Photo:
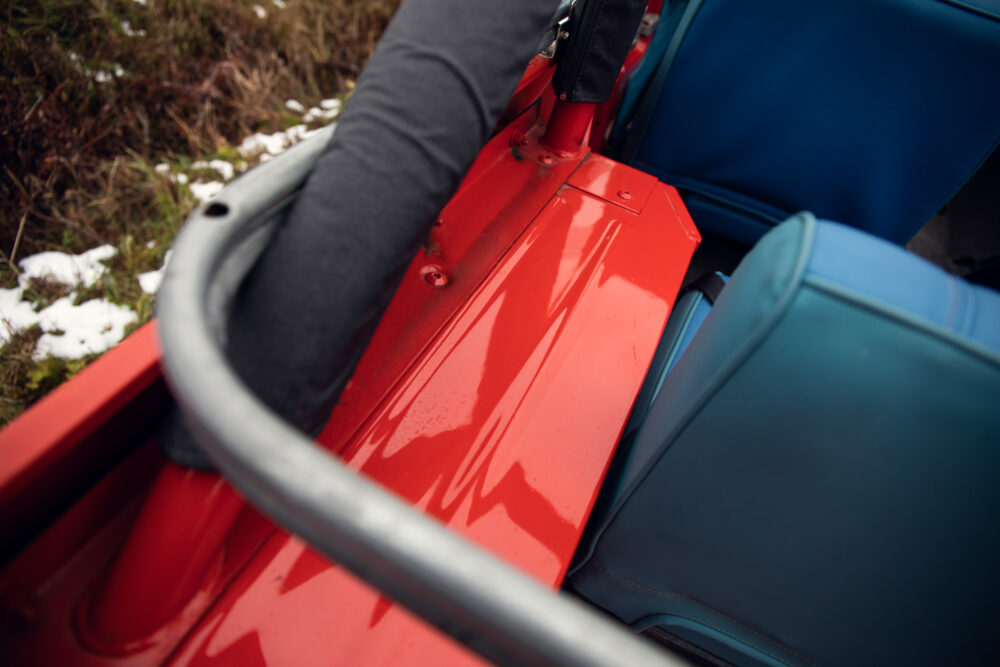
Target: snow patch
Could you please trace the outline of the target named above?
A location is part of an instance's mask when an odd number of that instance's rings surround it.
[[[261,153],[278,154],[284,150],[288,142],[288,138],[284,132],[279,132],[271,135],[257,133],[245,138],[241,144],[237,149],[243,156],[248,157]]]
[[[251,8],[260,20],[266,19],[267,15],[266,10],[260,5],[254,4]]]
[[[93,286],[108,269],[100,262],[116,255],[114,246],[105,245],[77,255],[58,252],[45,252],[20,260],[21,274],[17,289],[0,289],[0,345],[8,342],[14,333],[39,324],[44,332],[37,344],[34,354],[36,359],[52,356],[70,359],[105,351],[122,339],[126,327],[138,320],[133,310],[102,299],[93,299],[77,306],[72,305],[76,292],[58,300],[40,312],[35,312],[33,305],[22,298],[30,278],[44,278],[79,288]],[[310,130],[304,123],[270,135],[259,133],[246,138],[237,149],[244,157],[259,156],[259,162],[268,161],[295,143],[319,133],[322,129]],[[154,166],[154,171],[181,185],[187,185],[197,198],[204,201],[213,197],[225,187],[218,181],[189,183],[189,177],[183,173],[174,174],[171,164],[161,163]],[[337,99],[329,99],[308,110],[296,100],[286,100],[286,108],[314,119],[330,120],[338,114],[342,103]],[[245,170],[246,162],[235,166],[221,159],[193,163],[192,168],[214,170],[226,181],[233,179],[236,170]],[[144,293],[153,294],[159,289],[171,253],[167,251],[162,268],[137,276]],[[83,58],[70,51],[69,59],[79,65]],[[124,70],[116,64],[114,76],[124,76]],[[152,249],[156,244],[151,240],[146,245]],[[102,73],[86,72],[96,78]],[[144,6],[147,0],[133,0]],[[276,6],[281,7],[281,0],[273,0]]]
[[[22,270],[18,283],[22,288],[27,287],[31,278],[49,279],[71,286],[81,285],[87,287],[93,285],[108,269],[100,262],[111,258],[117,253],[116,249],[110,245],[104,245],[78,255],[71,255],[57,251],[44,252],[22,259],[18,263]]]
[[[269,135],[257,133],[246,138],[237,149],[240,154],[246,157],[261,155],[261,161],[266,161],[265,155],[278,155],[292,145],[304,139],[319,133],[322,129],[310,130],[304,125],[295,125],[282,132],[278,132]]]
[[[192,168],[197,169],[210,169],[215,171],[222,176],[225,181],[231,180],[234,176],[235,172],[234,168],[232,164],[223,160],[214,159],[209,161],[197,161],[192,164]]]
[[[319,107],[312,107],[303,115],[303,119],[306,123],[321,120],[330,120],[336,117],[340,113],[341,103],[340,99],[326,99],[321,102]]]
[[[127,326],[137,321],[137,315],[129,308],[113,304],[104,299],[94,299],[79,305],[73,305],[74,294],[60,299],[37,314],[39,324],[44,332],[38,341],[33,356],[37,361],[48,356],[73,359],[108,350],[123,338]]]
[[[127,73],[120,64],[115,63],[112,71],[98,70],[97,72],[87,69],[84,70],[86,74],[90,75],[98,83],[107,83],[111,81],[116,77],[121,78]]]
[[[93,299],[79,305],[74,305],[75,292],[58,300],[40,312],[35,312],[31,303],[23,300],[25,290],[31,278],[44,278],[76,287],[86,287],[94,284],[108,270],[99,262],[115,256],[116,250],[111,245],[104,245],[76,256],[58,252],[44,252],[22,259],[19,263],[22,270],[17,289],[0,289],[0,343],[7,343],[15,333],[25,330],[37,324],[44,332],[37,343],[33,357],[39,359],[49,356],[71,359],[105,351],[121,340],[127,326],[137,320],[137,315],[129,308],[113,304],[104,299]]]
[[[143,37],[147,34],[145,30],[141,29],[135,29],[131,26],[130,22],[122,20],[120,26],[124,34],[129,37]]]
[[[24,288],[15,288],[13,289],[0,289],[0,344],[5,344],[18,332],[29,328],[37,322],[38,316],[30,303],[22,300]]]
[[[204,202],[212,199],[220,193],[225,187],[224,183],[217,181],[210,181],[206,183],[194,182],[187,185],[193,195],[199,200]]]
[[[114,62],[113,71],[99,70],[95,71],[83,65],[83,60],[80,54],[70,51],[67,54],[69,59],[76,67],[80,71],[86,76],[93,78],[96,83],[107,83],[113,80],[114,77],[122,77],[128,72],[119,64]]]
[[[279,9],[284,9],[287,7],[287,3],[283,0],[272,0],[273,5]]]
[[[155,294],[158,290],[162,282],[164,274],[173,250],[169,250],[165,253],[164,262],[160,269],[138,275],[138,279],[140,286],[144,293],[149,294]]]

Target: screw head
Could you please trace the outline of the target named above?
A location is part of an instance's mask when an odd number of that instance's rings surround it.
[[[421,269],[420,274],[424,281],[433,287],[438,288],[446,286],[449,281],[447,276],[442,268],[436,265],[427,265]]]
[[[628,201],[632,199],[632,195],[630,191],[625,189],[617,191],[617,196],[623,200]]]

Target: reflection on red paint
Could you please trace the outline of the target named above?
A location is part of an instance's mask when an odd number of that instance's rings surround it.
[[[392,488],[406,499],[448,522],[464,504],[469,527],[493,511],[502,510],[517,526],[552,555],[557,564],[561,554],[574,548],[581,516],[563,517],[547,498],[530,484],[527,470],[533,461],[512,459],[506,452],[532,395],[532,387],[545,379],[541,374],[571,319],[572,310],[579,304],[620,226],[615,220],[603,220],[603,205],[569,191],[556,198],[542,216],[551,223],[534,225],[490,282],[442,335],[396,394],[343,454],[347,460],[359,451],[362,471],[378,480],[395,470],[410,471]],[[505,450],[496,461],[502,443]]]
[[[688,218],[677,214],[676,192],[657,185],[639,215],[576,186],[562,188],[418,357],[341,452],[349,464],[550,585],[558,586],[571,558],[607,464],[656,345],[669,308],[698,237]],[[320,569],[321,560],[295,539],[276,534],[178,654],[177,664],[214,664],[208,658],[251,632],[256,632],[269,663],[331,660],[343,664],[479,664],[479,660],[336,566]],[[629,174],[614,174],[603,182],[617,181]]]
[[[282,580],[282,593],[287,593],[309,582],[317,575],[330,568],[330,564],[321,556],[310,550],[304,549]]]
[[[564,574],[698,238],[676,192],[633,170],[596,156],[555,156],[545,165],[539,139],[545,106],[529,110],[487,145],[411,267],[320,441],[356,468],[545,583],[557,587]],[[39,591],[41,624],[30,632],[4,636],[16,650],[1,655],[33,656],[54,664],[108,665],[349,664],[480,664],[474,656],[294,539],[273,529],[253,511],[242,511],[223,548],[224,589],[199,620],[191,619],[143,653],[117,658],[85,651],[66,620],[127,533],[128,511],[106,529],[105,495],[101,496],[84,514],[102,519],[88,522],[76,516],[52,540],[86,546],[61,571],[31,580],[31,591]],[[419,271],[430,264],[440,268],[449,283],[439,290],[429,286]]]

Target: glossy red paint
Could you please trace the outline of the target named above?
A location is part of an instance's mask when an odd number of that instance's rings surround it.
[[[93,598],[84,602],[78,615],[78,630],[86,643],[96,650],[112,653],[130,653],[145,647],[153,634],[185,608],[204,586],[221,555],[221,547],[244,502],[219,475],[186,469],[171,463],[165,465],[152,487],[112,568],[106,581],[95,590]]]
[[[160,352],[154,323],[148,323],[81,372],[74,380],[58,388],[0,432],[0,507],[20,507],[19,513],[0,512],[0,532],[10,539],[46,522],[53,511],[64,510],[56,500],[73,501],[73,493],[63,498],[54,490],[68,488],[76,490],[79,481],[96,481],[91,475],[100,475],[135,446],[134,438],[123,452],[114,448],[133,434],[135,422],[143,423],[166,404],[159,364]],[[554,71],[553,60],[536,57],[529,64],[502,118],[504,126],[517,120],[516,124],[505,131],[507,137],[517,128],[524,132],[548,118],[554,98],[549,84]],[[458,219],[444,230],[435,229],[435,236],[464,232],[468,245],[482,229],[467,229]],[[544,203],[554,190],[543,187],[536,192],[526,193],[531,201]],[[466,184],[475,179],[488,160],[480,157],[465,180]],[[522,215],[531,208],[519,201],[517,211],[493,211],[509,215]],[[126,414],[140,401],[151,404],[149,410],[138,410],[135,416]],[[552,176],[557,180],[575,166],[567,163]],[[438,243],[432,240],[427,249],[432,253]],[[544,184],[524,182],[522,173],[522,184],[526,187]],[[494,208],[506,205],[494,198]],[[130,417],[130,423],[121,425],[122,417]]]
[[[699,237],[674,190],[658,184],[639,215],[603,199],[604,189],[593,192],[571,186],[562,188],[378,406],[341,454],[349,464],[450,526],[552,586],[560,584],[688,263]],[[474,664],[479,661],[343,570],[322,560],[295,538],[276,533],[190,636],[174,662],[187,665],[312,663],[359,664]],[[601,182],[601,166],[616,173],[603,175],[641,191],[648,176],[600,159],[587,182]]]
[[[553,155],[539,144],[542,103],[537,103],[486,145],[470,170],[456,194],[441,213],[427,243],[412,262],[356,370],[340,398],[337,409],[317,441],[338,452],[369,416],[373,405],[384,398],[421,351],[489,273],[501,257],[585,158],[585,154],[563,157]],[[447,285],[433,286],[426,281],[426,267],[432,266],[446,278]]]
[[[586,150],[587,140],[593,118],[596,105],[585,103],[558,100],[553,109],[550,122],[541,140],[542,145],[559,155],[576,155]]]
[[[65,567],[66,563],[77,556],[83,545],[92,540],[138,498],[142,497],[162,465],[162,458],[156,449],[149,445],[139,448],[98,484],[57,521],[55,525],[33,542],[11,563],[0,574],[0,599],[6,601],[11,591],[15,592],[13,597],[19,597],[18,590],[28,591],[30,597],[34,597],[34,592],[46,587],[53,573]],[[0,653],[0,665],[5,663]],[[0,640],[0,647],[8,643]]]
[[[14,547],[63,511],[135,446],[135,441],[152,414],[161,408],[166,397],[159,367],[159,351],[154,324],[148,324],[135,332],[115,348],[82,371],[73,381],[64,384],[0,432],[0,507],[19,509],[0,512],[0,532],[8,549],[1,549],[0,560],[10,554],[6,550]]]
[[[127,402],[159,375],[159,352],[154,324],[148,324],[132,334],[115,349],[115,353],[103,356],[81,372],[75,382],[65,383],[0,432],[0,448],[5,452],[0,461],[0,503],[7,505],[38,476],[46,474],[46,470],[90,431],[94,430],[123,404]]]
[[[589,159],[580,166],[569,179],[568,183],[608,202],[625,208],[634,213],[641,213],[659,183],[656,178],[643,172],[627,168],[599,155],[591,155]]]
[[[535,56],[530,63],[507,107],[501,115],[497,127],[498,131],[502,130],[537,102],[541,104],[540,110],[543,117],[548,117],[555,99],[555,95],[550,84],[555,71],[555,61],[541,56]]]
[[[437,222],[426,248],[415,258],[319,443],[341,453],[349,464],[546,583],[559,586],[699,236],[675,191],[639,172],[597,156],[556,154],[539,143],[548,109],[540,99],[490,142]],[[151,664],[451,664],[478,662],[469,653],[245,507],[227,533],[226,519],[240,504],[210,477],[189,477],[166,467],[142,511],[131,474],[138,469],[144,482],[160,464],[155,450],[141,448],[0,574],[0,596],[18,619],[0,632],[0,660],[16,664],[146,665]],[[91,372],[73,392],[108,394],[97,405],[110,405],[158,378],[150,332],[137,365],[118,349],[105,357],[107,368],[132,367],[106,378]],[[181,526],[180,513],[222,547],[205,549],[200,566],[177,572],[175,562],[190,557],[191,536],[155,533]],[[37,459],[63,461],[69,454],[50,438],[30,447]],[[171,583],[179,581],[195,596],[185,604],[172,597]],[[88,410],[62,430],[86,432]],[[125,609],[152,600],[155,607],[132,618]],[[28,480],[46,480],[25,456]],[[426,279],[435,272],[447,278],[443,285]]]
[[[201,583],[197,595],[177,615],[143,642],[94,649],[82,636],[90,637],[87,616],[130,532],[146,496],[166,463],[152,442],[145,443],[79,501],[68,513],[0,573],[0,665],[71,665],[91,667],[110,665],[135,667],[162,664],[228,582],[242,569],[274,527],[256,512],[245,506],[227,537],[219,559]],[[187,555],[173,550],[157,554],[152,543],[145,554],[150,559],[145,574],[153,586],[172,583],[155,567],[170,557],[182,563]],[[178,516],[165,517],[176,524]],[[182,505],[190,499],[174,499]],[[118,653],[128,647],[134,653]]]

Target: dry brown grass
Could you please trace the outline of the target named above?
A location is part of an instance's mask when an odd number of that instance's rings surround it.
[[[344,95],[373,51],[399,0],[145,0],[11,0],[0,5],[4,33],[0,45],[0,287],[12,287],[16,280],[13,260],[50,248],[77,253],[108,242],[119,250],[101,281],[76,296],[78,302],[98,295],[133,308],[142,323],[151,317],[153,297],[142,292],[135,276],[159,267],[174,235],[197,202],[189,190],[152,167],[166,161],[174,171],[198,176],[191,163],[208,157],[236,161],[235,144],[254,131],[277,131],[302,120],[285,108],[284,101],[292,97],[309,106],[322,99]],[[90,361],[31,360],[40,331],[34,328],[20,333],[0,349],[0,426]],[[39,283],[24,293],[39,308],[65,294],[65,288]],[[258,17],[254,4],[266,11],[266,19]]]
[[[0,43],[0,159],[0,249],[9,256],[22,216],[28,213],[19,255],[50,248],[82,250],[99,242],[112,242],[119,233],[115,174],[126,154],[147,162],[164,157],[209,155],[252,131],[280,128],[287,114],[281,103],[289,97],[308,102],[337,94],[359,73],[397,4],[396,0],[286,0],[282,10],[267,0],[257,0],[268,16],[259,19],[251,2],[240,0],[148,0],[145,6],[130,0],[14,0],[4,8],[6,33]]]

